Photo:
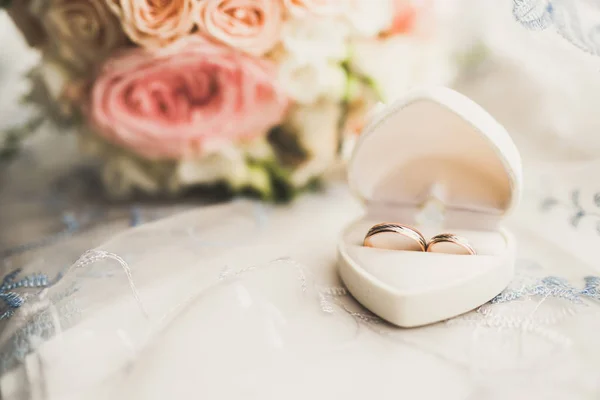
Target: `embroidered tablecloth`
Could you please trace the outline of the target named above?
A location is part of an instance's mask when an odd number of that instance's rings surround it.
[[[94,249],[85,252],[72,264],[28,264],[22,272],[6,275],[0,291],[13,316],[6,316],[0,343],[1,390],[4,398],[64,399],[81,398],[206,398],[362,398],[366,396],[464,399],[501,398],[596,398],[600,390],[599,348],[600,298],[598,271],[575,255],[566,242],[560,247],[529,225],[534,220],[519,213],[510,225],[520,242],[518,274],[511,286],[492,301],[463,316],[419,329],[401,329],[388,325],[358,305],[348,294],[336,275],[335,247],[339,230],[361,211],[342,183],[331,183],[325,193],[306,196],[290,207],[268,206],[248,200],[201,208],[125,231]],[[580,215],[572,204],[550,197],[526,211],[548,221],[543,229],[572,227],[576,218],[583,228],[591,214]],[[53,251],[71,248],[64,242]],[[34,286],[48,286],[41,292]]]
[[[340,170],[332,173],[323,192],[303,196],[290,206],[273,206],[247,200],[198,207],[199,198],[159,202],[111,203],[104,199],[92,167],[79,158],[75,144],[66,136],[43,135],[28,145],[20,158],[0,171],[0,245],[2,280],[0,287],[0,397],[4,399],[114,399],[211,398],[300,399],[310,398],[583,399],[600,397],[600,265],[600,186],[596,179],[600,167],[597,111],[599,83],[589,64],[567,63],[571,73],[559,82],[540,71],[560,71],[557,66],[516,63],[506,50],[506,38],[523,38],[514,29],[489,35],[498,55],[457,83],[457,88],[483,105],[508,128],[522,152],[527,187],[520,207],[507,223],[519,241],[517,275],[509,288],[488,303],[465,315],[419,329],[399,329],[384,322],[355,303],[337,277],[335,254],[339,231],[362,211],[349,193]],[[0,80],[10,80],[5,70]]]

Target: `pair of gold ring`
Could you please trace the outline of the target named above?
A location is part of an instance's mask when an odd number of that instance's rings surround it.
[[[433,236],[428,242],[424,237],[417,229],[405,225],[393,223],[382,223],[373,226],[368,232],[364,238],[363,245],[369,247],[397,250],[405,250],[454,254],[475,255],[476,252],[465,238],[449,233],[445,233]]]

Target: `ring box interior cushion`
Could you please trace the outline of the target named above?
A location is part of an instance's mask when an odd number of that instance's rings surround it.
[[[469,311],[490,300],[508,285],[513,276],[515,257],[515,239],[502,225],[503,218],[518,204],[522,183],[521,161],[518,151],[505,129],[481,107],[463,95],[446,88],[416,90],[405,98],[378,111],[361,135],[348,168],[348,179],[353,192],[364,202],[365,214],[344,230],[338,245],[340,275],[352,295],[367,308],[387,321],[402,327],[412,327],[444,320]],[[467,256],[463,255],[380,249],[363,246],[363,240],[370,227],[380,222],[393,222],[410,225],[418,229],[427,239],[442,232],[433,232],[430,227],[418,225],[415,219],[434,185],[444,188],[444,231],[465,237],[478,254]]]

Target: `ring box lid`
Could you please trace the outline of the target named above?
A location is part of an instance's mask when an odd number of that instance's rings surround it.
[[[381,205],[394,207],[419,206],[430,196],[433,187],[442,187],[444,192],[443,200],[447,210],[471,211],[501,217],[514,208],[518,202],[521,194],[522,182],[521,162],[518,150],[506,130],[480,106],[465,96],[448,88],[429,88],[413,92],[401,100],[378,110],[363,132],[356,146],[348,168],[348,181],[353,190],[369,207]]]

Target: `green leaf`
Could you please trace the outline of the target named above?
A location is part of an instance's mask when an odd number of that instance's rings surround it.
[[[80,126],[84,119],[81,113],[78,105],[62,101],[55,100],[49,91],[45,81],[42,76],[41,67],[38,66],[31,69],[26,75],[30,83],[30,89],[21,99],[22,103],[33,106],[40,110],[47,118],[56,127],[58,131],[66,132],[73,128]]]
[[[0,161],[6,161],[11,159],[18,154],[23,142],[29,137],[36,133],[41,125],[46,119],[41,115],[32,118],[21,126],[11,128],[0,135],[3,138],[0,142]]]
[[[271,130],[268,135],[268,141],[273,148],[281,164],[292,167],[300,165],[308,159],[309,155],[307,151],[302,146],[297,135],[293,131],[286,127],[279,125]]]
[[[256,182],[252,182],[247,185],[243,191],[247,195],[260,198],[260,200],[277,203],[287,203],[293,200],[299,195],[307,191],[315,191],[321,188],[320,180],[316,179],[311,180],[309,183],[302,187],[295,187],[291,180],[292,170],[282,165],[275,159],[267,159],[263,160],[249,160],[254,175],[261,178]],[[261,183],[256,186],[257,182]]]

